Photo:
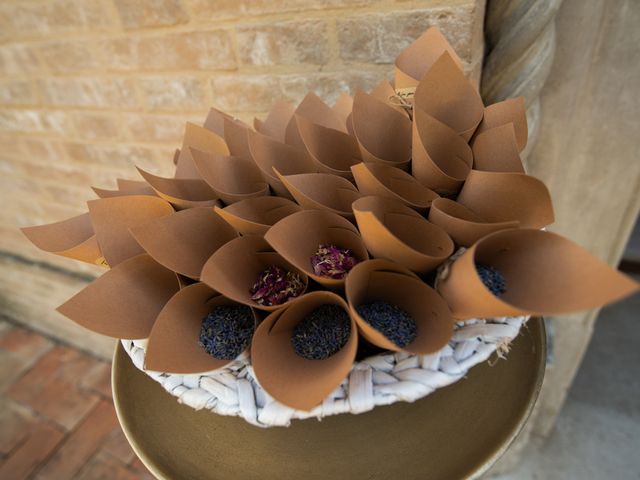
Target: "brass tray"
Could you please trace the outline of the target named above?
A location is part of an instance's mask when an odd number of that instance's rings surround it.
[[[196,411],[179,403],[157,383],[135,367],[119,342],[114,355],[112,382],[116,410],[123,429],[135,452],[154,475],[161,479],[269,480],[304,479],[367,480],[386,479],[429,479],[448,480],[477,477],[487,470],[506,450],[522,428],[532,410],[543,380],[545,364],[545,333],[542,318],[532,318],[513,342],[508,359],[479,365],[471,369],[466,378],[413,403],[398,403],[358,415],[342,414],[323,419],[295,420],[289,428],[278,427],[263,429],[250,425],[240,418],[219,416],[208,411]]]

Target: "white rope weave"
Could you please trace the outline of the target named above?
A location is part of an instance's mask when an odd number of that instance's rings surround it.
[[[500,356],[506,352],[509,344],[518,334],[528,317],[521,316],[457,322],[452,341],[438,352],[430,355],[412,355],[404,353],[389,353],[377,355],[355,363],[348,376],[334,392],[317,407],[308,412],[293,409],[278,402],[262,389],[256,379],[248,357],[240,358],[222,369],[203,375],[180,375],[144,371],[148,375],[159,383],[180,402],[197,409],[208,409],[218,414],[240,416],[250,423],[259,427],[288,426],[292,419],[319,418],[342,413],[360,413],[372,410],[375,406],[386,405],[401,401],[412,402],[461,379],[471,367],[488,360],[491,354],[497,351]],[[122,340],[123,345],[136,367],[143,371],[145,350],[139,342]]]

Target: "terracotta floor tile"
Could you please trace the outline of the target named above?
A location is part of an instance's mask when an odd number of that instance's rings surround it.
[[[23,440],[27,438],[32,427],[37,421],[32,413],[26,408],[22,407],[1,396],[0,401],[0,454],[5,457],[20,444]]]
[[[111,364],[105,362],[101,362],[95,366],[91,372],[83,377],[81,384],[82,388],[93,391],[105,398],[112,399],[111,380]]]
[[[9,398],[24,405],[28,406],[38,413],[54,421],[69,430],[79,423],[95,405],[98,401],[98,397],[92,393],[80,390],[80,384],[82,379],[99,361],[79,352],[66,347],[57,346],[44,356],[26,373],[9,388],[7,392]]]
[[[125,467],[120,461],[107,454],[100,454],[93,457],[82,469],[74,479],[77,480],[141,480],[141,476]]]
[[[102,451],[107,453],[116,458],[127,465],[133,462],[136,457],[132,449],[121,428],[119,428],[113,431],[103,444]]]
[[[0,479],[20,480],[28,478],[39,466],[54,450],[64,437],[64,433],[54,427],[41,422],[32,428],[28,437],[0,466]]]
[[[0,392],[4,391],[26,371],[32,366],[48,351],[52,348],[53,343],[44,337],[19,327],[14,326],[5,321],[0,321],[2,328],[0,331]]]
[[[75,478],[76,473],[83,467],[100,448],[105,441],[115,430],[120,428],[118,422],[113,405],[109,402],[102,400],[89,414],[85,420],[71,433],[55,454],[38,473],[38,478],[50,480],[69,479]]]

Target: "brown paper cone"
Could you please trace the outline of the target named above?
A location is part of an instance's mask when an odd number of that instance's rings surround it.
[[[353,208],[360,233],[368,251],[375,257],[387,259],[416,272],[426,273],[434,269],[443,262],[453,253],[454,245],[450,237],[439,227],[427,221],[419,214],[399,201],[389,198],[369,196],[360,199],[353,204]]]
[[[318,404],[340,385],[351,369],[357,350],[357,333],[355,323],[351,319],[351,334],[345,346],[332,356],[324,360],[308,360],[296,354],[291,342],[291,336],[296,325],[307,315],[317,308],[325,304],[336,305],[348,312],[348,306],[342,298],[330,292],[319,291],[304,295],[300,300],[284,310],[273,313],[260,324],[254,335],[251,350],[252,363],[257,380],[264,389],[278,401],[293,408],[309,411]]]
[[[249,198],[269,195],[269,185],[265,182],[259,169],[252,160],[240,157],[215,155],[193,150],[192,155],[200,176],[223,202],[230,204]]]
[[[290,200],[281,197],[269,196],[246,199],[223,208],[215,207],[215,212],[219,215],[237,231],[243,235],[258,235],[263,236],[271,226],[283,218],[294,213],[303,210],[300,206]]]
[[[483,238],[470,248],[450,266],[449,274],[439,282],[438,290],[450,306],[454,316],[459,319],[498,317],[524,314],[539,315],[549,315],[564,314],[598,307],[620,299],[638,290],[638,284],[628,277],[616,271],[578,245],[554,233],[532,229],[511,229],[497,232]],[[500,297],[495,297],[484,285],[478,275],[475,265],[477,263],[489,265],[497,269],[505,278],[506,292]]]
[[[373,195],[396,199],[408,206],[420,212],[426,212],[433,200],[439,197],[436,193],[421,184],[411,175],[397,168],[375,163],[361,163],[351,168],[359,191],[364,195]]]
[[[335,279],[317,275],[314,273],[311,262],[311,258],[322,244],[332,244],[338,247],[350,249],[359,260],[364,262],[368,257],[368,253],[358,231],[352,223],[340,216],[325,210],[305,210],[288,216],[278,222],[266,233],[265,238],[270,245],[288,261],[314,280],[328,288],[336,289],[344,286],[344,279]]]
[[[397,89],[404,88],[416,87],[427,72],[444,52],[448,52],[457,67],[462,70],[462,62],[454,50],[439,30],[435,27],[431,27],[410,45],[399,54],[395,61],[395,85]]]
[[[291,104],[283,100],[279,100],[274,103],[266,119],[262,121],[254,118],[254,127],[257,132],[275,139],[276,140],[281,143],[285,143],[285,135],[287,127],[295,112],[295,107]]]
[[[57,309],[60,313],[82,326],[95,332],[116,338],[135,339],[143,339],[147,338],[158,315],[165,304],[179,289],[174,273],[159,264],[145,253],[128,259],[105,273],[66,302]]]
[[[170,299],[159,314],[151,332],[145,356],[145,369],[153,371],[180,374],[203,374],[223,367],[234,361],[214,358],[206,352],[199,342],[202,321],[214,308],[223,305],[236,305],[238,304],[218,294],[202,283],[196,283],[181,290]]]
[[[517,97],[490,105],[485,108],[483,119],[475,133],[475,137],[487,130],[511,123],[513,123],[518,149],[521,152],[526,147],[528,134],[527,118],[526,113],[524,97]]]
[[[542,228],[554,222],[553,207],[548,189],[543,182],[533,177],[520,173],[486,172],[472,170],[469,175],[456,201],[463,205],[490,222],[496,222],[519,221],[522,228]]]
[[[248,144],[248,133],[249,127],[241,121],[228,118],[224,118],[224,138],[229,150],[231,156],[238,157],[252,162],[250,151]]]
[[[348,93],[342,92],[338,98],[333,108],[334,111],[342,121],[343,128],[346,129],[346,123],[348,117],[351,113],[353,105],[353,99]],[[348,131],[344,130],[342,131]]]
[[[296,115],[297,128],[304,147],[314,161],[319,172],[337,175],[352,180],[353,176],[350,170],[352,165],[362,162],[361,154],[356,139],[349,134],[313,123],[305,118]]]
[[[160,198],[149,196],[124,196],[87,201],[89,213],[97,241],[108,265],[114,267],[127,259],[144,253],[144,251],[130,233],[129,229],[150,220],[172,214],[174,211],[168,203]]]
[[[449,307],[439,294],[409,271],[389,261],[377,259],[360,263],[351,271],[347,279],[345,289],[351,315],[355,320],[363,337],[376,346],[393,351],[404,351],[414,354],[428,354],[436,352],[445,346],[452,336],[454,323]],[[416,338],[404,348],[400,348],[362,318],[356,311],[358,306],[378,301],[387,302],[405,310],[416,321],[417,333]]]
[[[177,166],[178,161],[179,159],[180,153],[180,149],[176,149],[174,153],[173,160],[173,164]]]
[[[445,195],[454,194],[458,192],[471,169],[473,161],[473,154],[467,143],[449,127],[415,106],[414,111],[412,146],[413,145],[412,175],[422,184],[440,194]]]
[[[421,80],[416,90],[414,98],[414,106],[423,110],[430,115],[450,127],[457,133],[462,136],[465,141],[469,141],[483,117],[484,106],[478,92],[474,87],[465,77],[462,71],[448,52],[444,52],[432,66]]]
[[[95,235],[89,213],[85,213],[59,222],[43,225],[22,228],[21,230],[24,234],[35,246],[44,251],[92,264],[105,265],[104,259]]]
[[[156,193],[150,185],[143,181],[138,181],[121,179],[117,179],[118,188],[115,190],[108,190],[95,187],[91,187],[99,198],[109,198],[117,196],[136,195],[151,195],[155,197]]]
[[[133,236],[146,252],[158,262],[167,268],[190,278],[198,279],[205,263],[214,252],[224,244],[238,236],[236,231],[210,208],[201,207],[181,211],[167,216],[151,220],[130,229]]]
[[[483,171],[504,172],[512,172],[525,173],[519,151],[513,122],[490,129],[484,131],[476,136],[473,145],[474,165],[474,169]]]
[[[181,179],[198,179],[199,176],[191,155],[191,148],[205,152],[214,153],[221,155],[230,155],[229,150],[223,138],[209,130],[189,122],[187,122],[182,147],[178,159],[175,177]]]
[[[285,133],[285,140],[287,144],[303,147],[303,142],[300,135],[295,117],[302,117],[317,125],[347,133],[345,124],[335,111],[321,100],[314,92],[309,92],[295,110],[295,116],[290,120]]]
[[[375,88],[371,90],[370,95],[400,112],[402,115],[407,116],[407,112],[398,102],[394,103],[396,96],[396,91],[389,81],[385,80],[379,82]]]
[[[212,207],[218,204],[218,196],[202,178],[170,178],[166,178],[157,176],[136,167],[138,171],[160,197],[170,203],[179,210],[197,207]],[[190,155],[190,161],[193,162],[193,157]]]
[[[479,240],[479,239],[496,231],[512,228],[518,228],[519,221],[503,222],[488,222],[478,215],[464,206],[452,200],[444,198],[438,198],[432,202],[428,218],[430,222],[442,228],[453,240],[457,244],[464,247],[469,247]]]
[[[268,136],[255,132],[248,132],[249,146],[252,158],[260,170],[265,180],[271,187],[276,195],[291,198],[288,191],[274,172],[274,168],[286,175],[305,173],[312,173],[318,171],[314,162],[304,149],[282,143]]]
[[[295,297],[280,305],[269,306],[261,305],[251,299],[250,291],[261,273],[268,267],[274,265],[299,274],[306,287],[308,279],[304,272],[292,265],[277,253],[273,252],[263,238],[258,236],[245,236],[230,241],[217,250],[208,260],[202,270],[201,280],[215,290],[230,299],[260,310],[273,311],[298,299],[300,297]]]
[[[225,120],[233,120],[233,117],[215,108],[210,108],[209,112],[207,116],[203,125],[204,128],[214,133],[220,137],[224,139],[225,133]]]
[[[276,170],[279,179],[297,202],[304,209],[314,209],[330,211],[351,220],[354,218],[351,209],[351,204],[362,195],[350,181],[340,176],[323,173],[319,173],[292,175],[283,175]]]
[[[407,170],[411,157],[411,122],[407,116],[389,105],[361,91],[355,93],[352,116],[353,131],[359,143],[364,161],[382,163]]]

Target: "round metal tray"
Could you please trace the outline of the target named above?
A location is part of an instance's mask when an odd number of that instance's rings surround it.
[[[119,342],[114,355],[112,384],[117,414],[126,436],[138,456],[154,475],[162,479],[262,480],[313,479],[386,480],[392,478],[407,480],[476,478],[484,472],[503,454],[522,428],[533,408],[543,380],[545,364],[545,333],[542,318],[531,318],[513,342],[507,359],[478,365],[470,370],[467,377],[414,403],[398,403],[358,415],[345,414],[328,417],[320,421],[315,419],[294,421],[290,427],[258,428],[237,417],[226,417],[182,405],[157,383],[135,367]]]

